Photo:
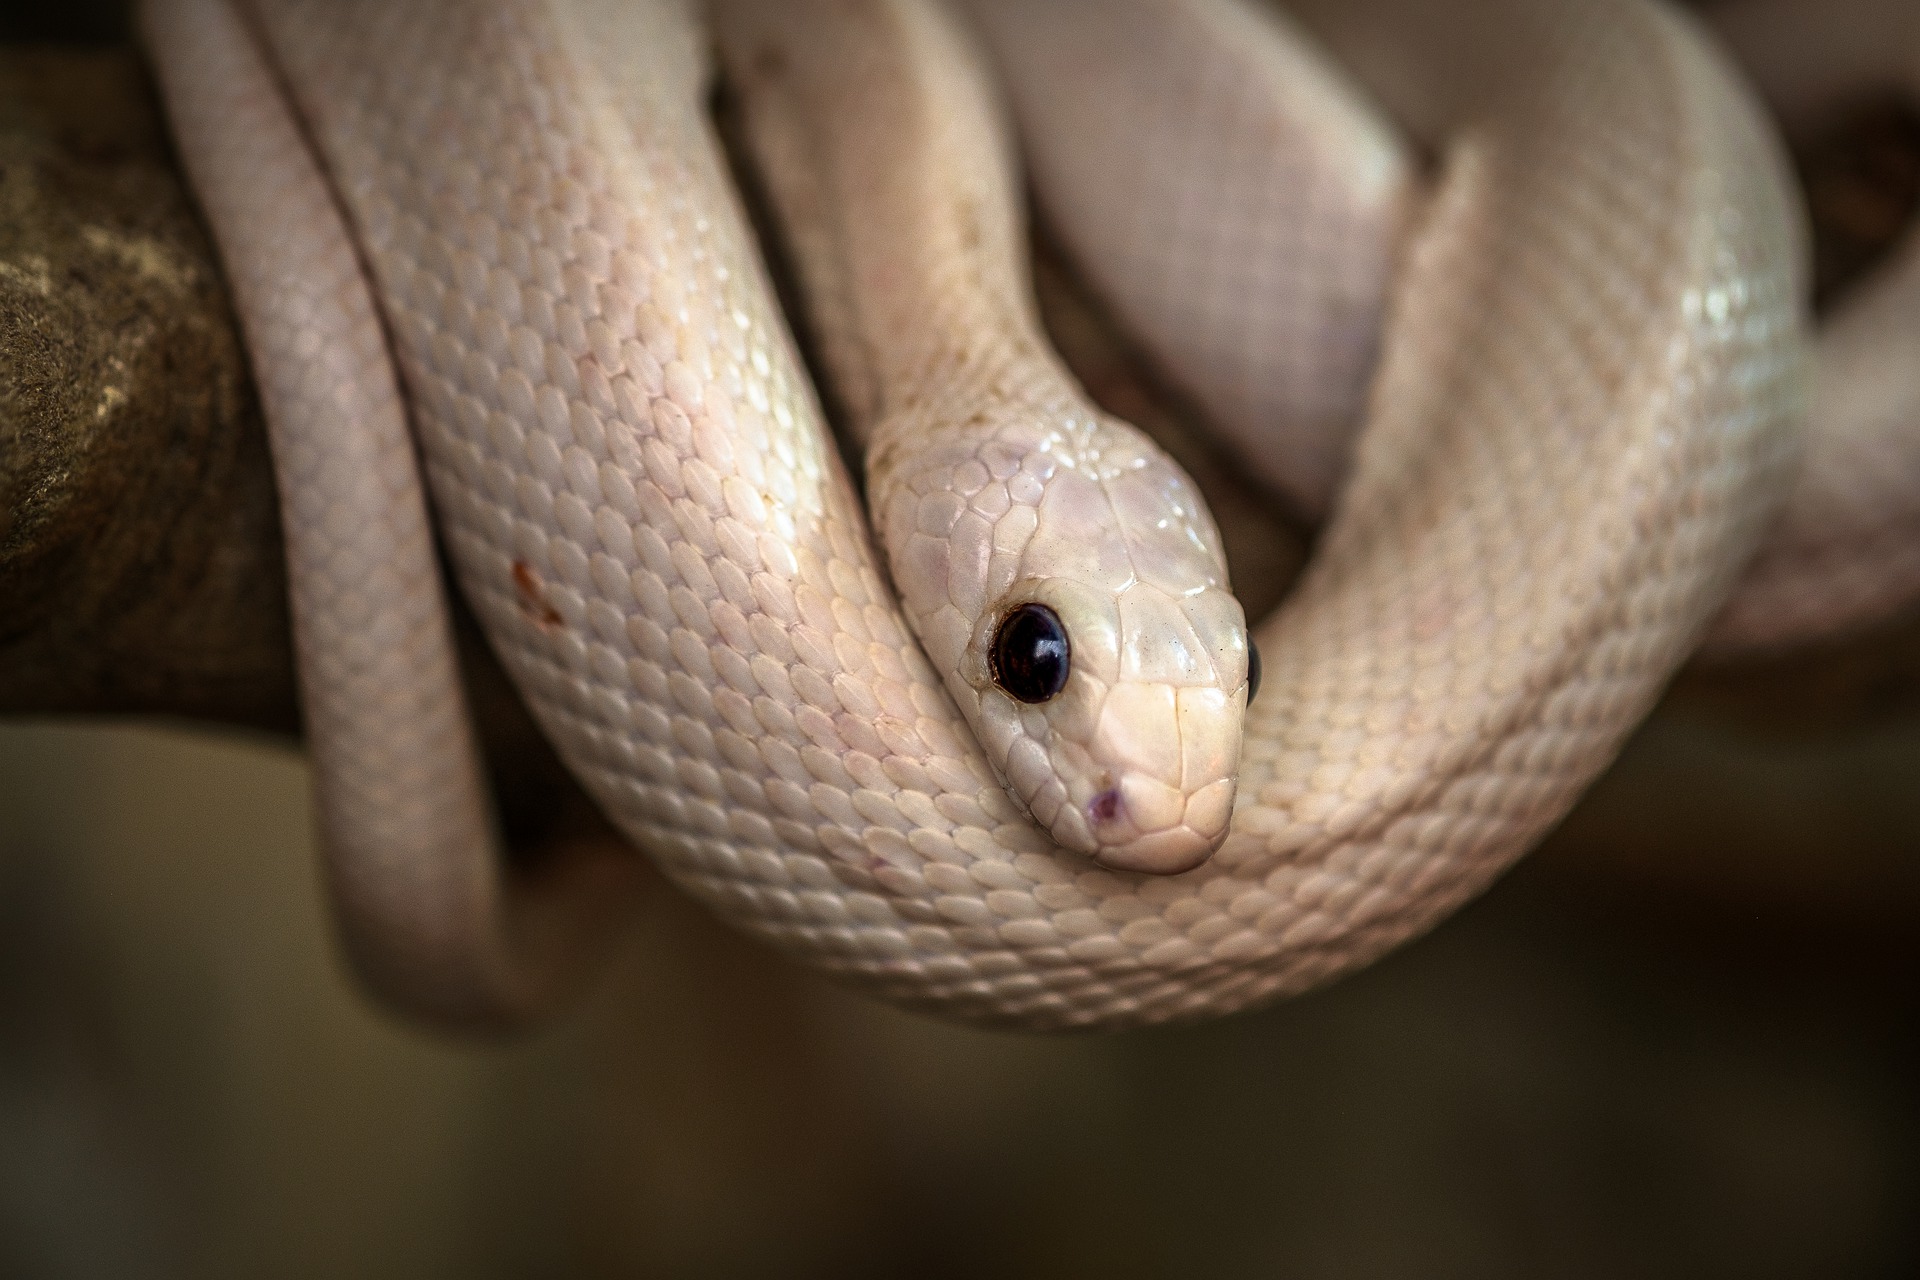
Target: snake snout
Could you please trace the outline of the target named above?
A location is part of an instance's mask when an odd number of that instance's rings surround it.
[[[1135,774],[1124,778],[1118,785],[1096,795],[1088,806],[1089,823],[1098,842],[1094,858],[1111,869],[1165,875],[1191,870],[1205,862],[1216,851],[1228,833],[1234,786],[1232,778],[1222,779],[1189,796],[1179,794],[1156,780]]]
[[[1240,741],[1240,700],[1209,687],[1177,689],[1151,684],[1122,684],[1107,695],[1095,750],[1108,764],[1110,782],[1086,802],[1085,815],[1096,861],[1115,869],[1170,875],[1196,867],[1221,845],[1229,830]]]

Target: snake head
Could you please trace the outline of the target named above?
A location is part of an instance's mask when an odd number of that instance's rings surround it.
[[[1009,424],[969,457],[956,459],[957,441],[889,490],[883,530],[910,620],[1010,793],[1057,842],[1118,870],[1170,874],[1194,868],[1220,846],[1230,826],[1249,680],[1249,647],[1243,609],[1230,592],[1217,532],[1192,482],[1171,459],[1129,427],[1092,418],[1075,431],[1048,432],[1031,422]]]

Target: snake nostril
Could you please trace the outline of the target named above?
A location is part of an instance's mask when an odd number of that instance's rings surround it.
[[[1067,634],[1056,612],[1044,605],[1028,602],[1010,611],[997,627],[990,653],[990,671],[995,684],[1015,699],[1028,704],[1044,703],[1057,695],[1066,684],[1070,663],[1070,646]]]
[[[1110,788],[1097,794],[1088,804],[1088,817],[1096,825],[1103,825],[1112,821],[1118,816],[1121,805],[1121,797],[1117,788]]]

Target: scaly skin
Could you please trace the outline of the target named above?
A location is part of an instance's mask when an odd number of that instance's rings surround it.
[[[1030,149],[1035,187],[1085,273],[1212,414],[1254,467],[1306,517],[1323,517],[1340,483],[1390,299],[1386,286],[1427,187],[1408,154],[1445,133],[1438,95],[1395,65],[1415,42],[1381,39],[1377,7],[1334,0],[1296,0],[1297,18],[1238,0],[966,0],[991,39]],[[1706,658],[1807,645],[1858,630],[1920,604],[1920,391],[1912,353],[1920,347],[1920,234],[1912,235],[1883,269],[1845,296],[1819,331],[1804,461],[1780,515],[1701,645]],[[1720,31],[1790,127],[1802,127],[1867,92],[1920,92],[1920,7],[1901,0],[1729,0],[1710,10]],[[1373,76],[1371,88],[1395,106],[1398,126],[1299,25],[1302,19]],[[1221,84],[1196,104],[1196,85]],[[1289,447],[1261,448],[1277,432]]]
[[[868,500],[910,624],[989,757],[1019,802],[1057,842],[1115,869],[1173,874],[1200,864],[1225,839],[1238,769],[1248,665],[1244,613],[1230,592],[1220,538],[1190,478],[1142,433],[1094,408],[1041,339],[1026,272],[1015,175],[985,73],[960,30],[938,7],[922,4],[730,0],[716,6],[716,31],[765,182],[787,230],[821,348],[867,454]],[[1043,705],[1022,704],[994,683],[989,655],[999,619],[1029,601],[1054,609],[1072,643],[1067,687]]]
[[[251,187],[222,137],[259,120],[224,110],[222,71],[190,57],[229,0],[149,0],[145,15],[166,98],[197,180],[232,184],[208,204],[235,279],[301,247],[330,215],[352,240],[409,401],[440,530],[465,595],[563,758],[622,829],[676,881],[754,935],[891,999],[977,1021],[1033,1027],[1124,1026],[1227,1013],[1349,972],[1442,918],[1526,850],[1612,756],[1724,594],[1782,490],[1801,383],[1797,231],[1782,172],[1751,105],[1687,25],[1639,0],[1368,0],[1436,108],[1444,168],[1397,276],[1376,379],[1345,489],[1298,590],[1257,632],[1266,680],[1248,715],[1232,830],[1213,858],[1175,877],[1111,871],[1054,842],[1016,806],[912,631],[783,325],[705,118],[704,37],[684,5],[606,0],[251,0],[250,20],[304,130],[343,216]],[[379,789],[336,788],[338,742],[317,722],[313,745],[338,903],[378,989],[414,1012],[459,1022],[527,1016],[582,943],[580,930],[525,931],[523,887],[496,884],[485,843],[379,837],[377,805],[441,775],[428,759],[387,755]],[[293,568],[320,576],[302,613],[303,656],[329,641],[387,655],[415,642],[387,611],[416,611],[316,555]],[[355,279],[344,271],[274,324],[276,290],[238,290],[262,374],[312,361]],[[365,717],[357,741],[458,720],[377,683],[338,708]],[[286,504],[316,549],[356,527],[345,489]],[[288,481],[408,491],[403,473],[293,468]],[[291,394],[320,420],[339,416],[341,387],[318,373]],[[347,382],[382,376],[371,351]],[[477,900],[446,885],[495,885]]]
[[[1843,293],[1818,327],[1804,466],[1774,527],[1702,646],[1707,657],[1773,651],[1838,637],[1920,608],[1920,364],[1920,231],[1909,230],[1883,266]],[[1741,0],[1713,12],[1721,33],[1790,129],[1803,128],[1858,96],[1892,91],[1920,104],[1920,8],[1899,0]]]

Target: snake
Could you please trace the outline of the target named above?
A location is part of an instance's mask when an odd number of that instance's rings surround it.
[[[348,962],[389,1005],[448,1028],[513,1027],[576,993],[616,935],[637,877],[629,851],[594,848],[527,870],[503,860],[452,646],[437,549],[545,735],[613,823],[673,881],[754,938],[896,1004],[987,1026],[1111,1029],[1224,1015],[1328,982],[1420,934],[1486,887],[1565,813],[1710,628],[1790,488],[1807,392],[1804,233],[1777,145],[1752,94],[1695,22],[1647,0],[1383,0],[1305,8],[1314,30],[1228,0],[1126,0],[1090,23],[1074,3],[772,0],[144,0],[140,23],[186,172],[213,229],[251,357],[276,461],[326,882]],[[1015,132],[1070,247],[1126,239],[1174,253],[1166,269],[1111,259],[1173,309],[1136,327],[1193,335],[1160,358],[1198,386],[1208,334],[1240,344],[1201,401],[1280,501],[1322,521],[1308,568],[1271,618],[1243,620],[1210,521],[1178,467],[1089,402],[1044,344],[1025,271]],[[803,303],[788,312],[708,108],[722,65]],[[1094,68],[1126,41],[1158,61],[1194,123],[1155,132]],[[1306,303],[1267,313],[1263,241],[1342,247],[1304,267]],[[1047,20],[1083,45],[1049,56],[1045,94],[1020,73],[1009,23]],[[1095,199],[1062,199],[1061,157],[1099,156]],[[1193,186],[1194,165],[1253,184],[1246,200]],[[1105,110],[1126,154],[1075,131]],[[1368,66],[1377,108],[1340,68]],[[1282,390],[1252,386],[1264,356]]]

